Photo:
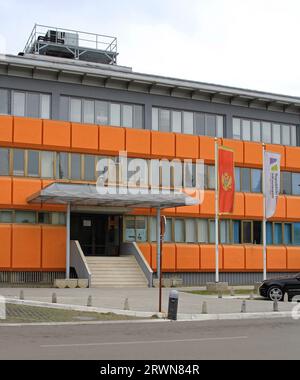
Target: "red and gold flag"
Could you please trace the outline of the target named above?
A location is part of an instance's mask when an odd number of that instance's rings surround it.
[[[219,214],[229,214],[233,213],[234,208],[235,188],[234,162],[234,152],[231,150],[220,146],[219,151]]]

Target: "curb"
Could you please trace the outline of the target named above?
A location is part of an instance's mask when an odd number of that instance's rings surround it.
[[[268,319],[293,318],[293,312],[258,312],[256,313],[245,313],[223,314],[209,314],[205,315],[195,314],[196,315],[182,314],[178,315],[178,321],[182,322],[195,321],[211,321],[242,320]]]

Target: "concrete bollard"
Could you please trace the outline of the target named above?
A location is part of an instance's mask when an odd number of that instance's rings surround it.
[[[275,299],[273,305],[273,311],[275,312],[279,312],[279,306],[278,301],[279,300]]]
[[[208,307],[207,302],[204,301],[202,305],[202,314],[206,315],[207,313],[208,315]]]
[[[222,299],[223,298],[223,294],[222,291],[219,291],[218,294],[218,299]]]
[[[24,300],[25,299],[24,295],[24,291],[22,289],[20,292],[20,300]]]
[[[246,313],[246,301],[244,301],[242,302],[241,313]]]
[[[289,296],[287,291],[284,296],[284,303],[288,303],[289,301]]]
[[[230,291],[231,297],[234,297],[235,295],[235,289],[233,288],[232,287]]]
[[[93,306],[92,303],[92,298],[91,294],[88,298],[87,305],[87,307],[92,307]]]
[[[127,297],[124,303],[124,309],[125,311],[129,311],[130,309],[129,303],[129,299]]]
[[[253,291],[250,295],[250,300],[253,301],[254,300],[254,296]]]
[[[56,293],[53,293],[52,296],[52,302],[53,304],[57,304],[57,297]]]

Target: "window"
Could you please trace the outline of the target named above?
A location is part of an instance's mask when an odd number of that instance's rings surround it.
[[[224,117],[222,116],[217,116],[216,119],[216,137],[223,138],[224,134]]]
[[[184,243],[185,241],[185,221],[181,219],[176,219],[175,222],[175,242],[178,243]]]
[[[122,108],[122,125],[125,127],[129,128],[133,128],[133,107],[129,105],[123,105]]]
[[[63,96],[61,96],[60,101],[60,120],[68,121],[70,120],[69,109],[69,97]]]
[[[84,158],[84,180],[87,181],[94,181],[95,179],[95,156],[87,155],[85,155]]]
[[[240,244],[241,242],[241,222],[237,221],[233,221],[233,243],[236,244]]]
[[[39,151],[30,151],[32,150],[28,151],[28,156],[27,161],[28,159],[28,165],[27,169],[28,173],[28,176],[33,177],[38,177],[40,176],[39,169],[39,159],[40,155]]]
[[[240,192],[241,190],[241,169],[239,168],[235,168],[235,182],[236,192]]]
[[[243,120],[242,123],[242,139],[245,141],[251,141],[251,122],[248,120]]]
[[[51,214],[47,212],[39,212],[38,215],[38,224],[51,224],[51,218],[50,216]]]
[[[291,144],[290,127],[289,125],[283,125],[282,128],[282,144],[286,146],[292,145]]]
[[[54,172],[53,174],[54,168],[54,154],[51,152],[42,151],[41,154],[41,174],[42,178],[53,178],[54,176]]]
[[[56,178],[59,179],[68,179],[69,177],[69,154],[67,153],[63,153],[59,152],[61,153],[57,153],[56,160]]]
[[[284,244],[287,245],[291,245],[292,243],[292,224],[289,224],[285,223],[284,226]]]
[[[283,242],[283,237],[282,224],[280,223],[275,223],[274,226],[274,244],[277,245],[281,245]]]
[[[261,193],[262,191],[262,171],[257,169],[252,169],[251,172],[251,191],[254,193]]]
[[[299,174],[297,173],[293,173],[292,176],[292,194],[295,195],[300,195],[300,172]]]
[[[194,219],[187,219],[186,222],[186,242],[189,243],[196,243],[197,241],[197,237],[196,220]]]
[[[245,244],[251,244],[252,242],[252,222],[243,221],[242,224],[242,232],[243,236],[242,243]]]
[[[142,129],[144,128],[143,111],[143,106],[141,106],[135,105],[134,108],[134,125],[133,125],[135,129]]]
[[[208,189],[211,190],[215,190],[215,166],[208,166]]]
[[[51,117],[51,95],[41,94],[40,99],[40,114],[41,118],[46,119],[50,119]]]
[[[265,122],[263,122],[262,125],[262,139],[264,143],[271,143],[272,140],[271,135],[271,123]]]
[[[81,122],[81,116],[82,112],[81,107],[82,107],[82,103],[81,99],[71,98],[70,103],[70,121],[73,122]]]
[[[96,124],[103,125],[109,125],[109,119],[108,104],[107,102],[97,101],[95,103],[95,120]]]
[[[282,172],[282,177],[281,175],[282,181],[282,194],[287,195],[291,195],[292,193],[292,173],[288,172]]]
[[[158,131],[159,129],[159,109],[157,108],[152,108],[152,130],[154,131]]]
[[[215,244],[215,221],[209,221],[209,243],[211,244]]]
[[[255,142],[260,142],[261,140],[261,123],[257,121],[253,121],[252,124],[252,140]]]
[[[36,222],[36,214],[35,212],[27,211],[16,211],[15,215],[15,219],[16,223],[25,224],[35,224]]]
[[[228,244],[231,242],[230,235],[230,221],[226,221],[222,220],[224,221],[220,221],[220,243],[223,244]]]
[[[40,116],[39,107],[39,98],[40,98],[39,94],[35,93],[29,93],[27,94],[26,107],[26,116],[34,118],[38,118]]]
[[[184,112],[183,115],[184,124],[183,126],[183,130],[185,134],[189,134],[193,135],[194,131],[194,122],[193,117],[194,119],[194,114],[191,112]]]
[[[110,107],[110,124],[113,126],[121,126],[121,105],[119,104],[111,104]]]
[[[241,120],[239,119],[234,118],[233,121],[233,139],[235,139],[240,140],[241,138]]]
[[[0,223],[12,223],[13,221],[13,213],[10,211],[0,211]]]
[[[63,213],[58,213],[60,212],[55,213],[55,212],[51,214],[51,224],[56,225],[66,225],[66,215]]]
[[[291,146],[297,146],[297,127],[295,126],[291,126]]]
[[[272,127],[273,130],[272,135],[272,140],[273,144],[281,144],[281,126],[278,124],[273,124]]]
[[[23,150],[15,149],[13,152],[13,175],[16,176],[24,176],[25,174],[25,151]]]
[[[159,130],[163,132],[170,132],[170,111],[168,110],[161,109],[159,113]]]
[[[258,245],[260,245],[262,242],[262,223],[260,222],[253,222],[253,244]]]
[[[216,137],[216,116],[212,115],[206,115],[206,134],[207,136]]]
[[[71,154],[71,179],[76,180],[81,180],[81,155],[79,154]]]
[[[9,175],[10,171],[10,149],[2,148],[0,148],[0,176],[5,176]]]
[[[300,245],[300,223],[295,223],[294,226],[294,244],[296,245]]]
[[[165,236],[165,240],[163,240],[167,243],[169,243],[173,241],[173,237],[172,228],[173,224],[172,223],[172,219],[168,218],[167,220]]]
[[[267,241],[267,245],[273,245],[273,224],[269,222],[267,222],[266,229]]]
[[[195,116],[195,134],[201,136],[205,136],[205,114],[200,113],[196,113]]]
[[[89,123],[93,124],[95,121],[95,105],[94,101],[88,100],[84,100],[83,103],[83,122],[85,123]]]
[[[157,240],[157,226],[156,219],[155,217],[151,217],[150,220],[150,242],[156,242]]]
[[[8,94],[8,90],[2,89],[0,89],[0,114],[9,114],[9,109]]]
[[[198,225],[197,223],[198,231],[198,243],[208,243],[208,221],[206,220],[198,220]]]
[[[173,111],[172,114],[172,131],[176,133],[182,133],[182,113],[177,111]]]
[[[147,240],[147,219],[144,217],[137,217],[135,222],[136,234],[136,241],[139,242],[146,242]]]
[[[241,169],[242,173],[242,192],[250,192],[251,190],[250,184],[251,180],[251,169],[246,168],[242,168],[244,169]]]
[[[16,116],[25,116],[25,93],[21,92],[15,92],[17,91],[13,92],[13,103],[12,114]]]

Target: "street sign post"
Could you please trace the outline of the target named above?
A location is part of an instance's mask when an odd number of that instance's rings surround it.
[[[160,223],[161,225],[160,231],[161,229],[160,242],[160,263],[159,282],[159,311],[161,314],[162,310],[162,266],[163,262],[162,258],[163,252],[163,244],[165,237],[167,220],[165,216],[163,216],[162,215]]]

